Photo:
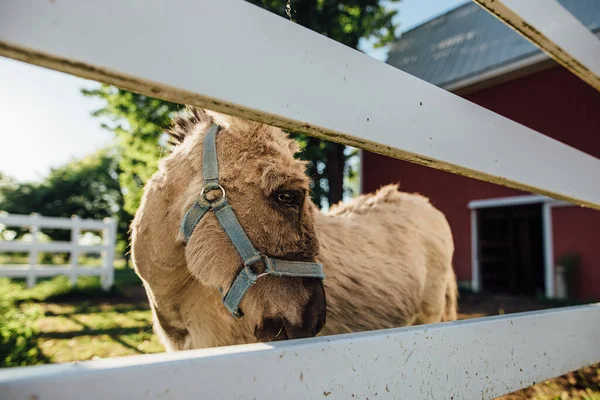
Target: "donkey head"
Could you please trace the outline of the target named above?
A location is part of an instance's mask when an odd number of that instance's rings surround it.
[[[254,334],[259,341],[268,341],[315,336],[325,324],[326,302],[322,280],[313,274],[306,273],[302,276],[274,273],[272,259],[292,270],[295,265],[314,267],[319,245],[314,224],[315,207],[309,196],[309,180],[305,174],[306,163],[293,157],[299,150],[297,143],[286,136],[280,129],[203,110],[191,110],[188,116],[176,118],[170,133],[178,144],[171,159],[182,187],[181,200],[175,205],[183,223],[179,239],[183,242],[187,267],[191,274],[203,284],[220,290],[225,299],[225,306],[232,292],[239,292],[230,311],[236,316],[243,316],[254,328]],[[239,247],[245,232],[247,244],[257,257],[244,257]],[[217,170],[215,182],[207,182],[210,168]],[[227,217],[221,208],[224,204],[229,208]],[[244,292],[239,296],[241,280]],[[244,286],[250,275],[251,283]]]

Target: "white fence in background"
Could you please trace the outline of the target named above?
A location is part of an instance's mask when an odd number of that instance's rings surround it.
[[[3,4],[0,14],[0,55],[110,84],[155,97],[209,109],[274,125],[439,169],[600,209],[600,160],[561,143],[241,0],[169,1],[155,0],[119,2],[118,10],[112,2],[48,1],[22,0]],[[600,362],[600,305],[587,306],[406,328],[282,342],[249,345],[10,370],[0,373],[0,391],[6,399],[147,399],[209,399],[316,399],[382,398],[489,399],[596,362]],[[584,53],[562,33],[543,28],[574,23],[573,18],[553,0],[544,0],[534,21],[513,17],[519,10],[494,6],[513,1],[492,0],[477,0],[517,29],[526,22],[533,41],[568,67]],[[573,71],[590,83],[600,79],[592,67],[596,59],[584,58]],[[164,21],[159,30],[147,21]]]
[[[101,285],[104,290],[109,290],[114,282],[114,267],[116,236],[117,225],[115,220],[108,218],[102,221],[81,219],[76,216],[70,219],[66,218],[43,217],[37,214],[27,215],[0,215],[0,224],[9,227],[28,227],[31,234],[31,241],[0,241],[0,254],[10,252],[28,253],[28,265],[14,265],[0,264],[0,276],[15,278],[26,278],[28,287],[34,286],[37,278],[64,275],[68,276],[74,285],[78,276],[99,276],[101,280]],[[39,231],[44,228],[67,230],[71,231],[71,242],[39,242]],[[38,263],[38,257],[40,253],[69,253],[70,265],[47,265]],[[80,236],[82,231],[97,231],[102,232],[102,245],[90,245],[80,244]],[[79,256],[84,254],[101,254],[101,262],[100,266],[78,265]]]

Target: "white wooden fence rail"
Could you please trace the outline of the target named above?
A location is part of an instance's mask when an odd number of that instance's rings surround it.
[[[0,3],[0,55],[112,84],[152,96],[248,118],[460,174],[600,209],[600,160],[558,142],[416,78],[240,0],[160,1],[83,2],[72,0],[46,1],[23,0]],[[122,398],[126,399],[269,398],[382,398],[489,399],[600,360],[600,305],[589,306],[408,328],[267,344],[260,344],[53,366],[23,368],[0,372],[0,393],[8,399]]]
[[[26,278],[28,287],[34,286],[38,277],[45,277],[63,275],[67,275],[74,285],[78,276],[99,276],[101,280],[101,285],[104,290],[109,290],[114,282],[114,267],[116,236],[116,220],[108,218],[102,221],[81,219],[76,217],[70,218],[56,218],[40,216],[36,214],[28,215],[0,215],[0,224],[9,227],[29,227],[32,241],[0,241],[0,254],[4,252],[27,252],[29,256],[29,265],[14,265],[0,264],[0,276],[15,278]],[[43,228],[58,229],[69,229],[71,233],[71,242],[38,242],[39,231]],[[62,266],[50,265],[42,265],[38,263],[38,254],[43,253],[53,253],[66,252],[70,253],[70,264]],[[102,232],[103,245],[88,245],[80,244],[80,235],[83,230],[98,231]],[[81,254],[97,253],[102,255],[100,266],[83,266],[78,264],[78,259]]]
[[[500,1],[490,0],[475,0],[480,5],[544,50],[548,55],[585,81],[591,86],[600,91],[600,42],[594,34],[584,26],[556,0],[504,0]]]

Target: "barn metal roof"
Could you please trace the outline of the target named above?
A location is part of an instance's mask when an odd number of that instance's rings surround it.
[[[391,65],[435,85],[445,87],[462,80],[475,77],[484,73],[541,53],[541,50],[474,2],[469,2],[406,32],[392,45],[386,62]],[[585,26],[592,31],[600,31],[600,0],[557,0]]]

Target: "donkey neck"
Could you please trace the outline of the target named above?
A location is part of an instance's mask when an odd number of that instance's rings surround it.
[[[175,290],[193,279],[193,278],[186,266],[184,247],[178,240],[179,219],[180,215],[173,206],[173,201],[176,197],[171,187],[167,185],[167,180],[163,173],[158,172],[149,182],[145,191],[142,202],[133,222],[132,245],[132,256],[137,271],[152,288],[155,294]]]

